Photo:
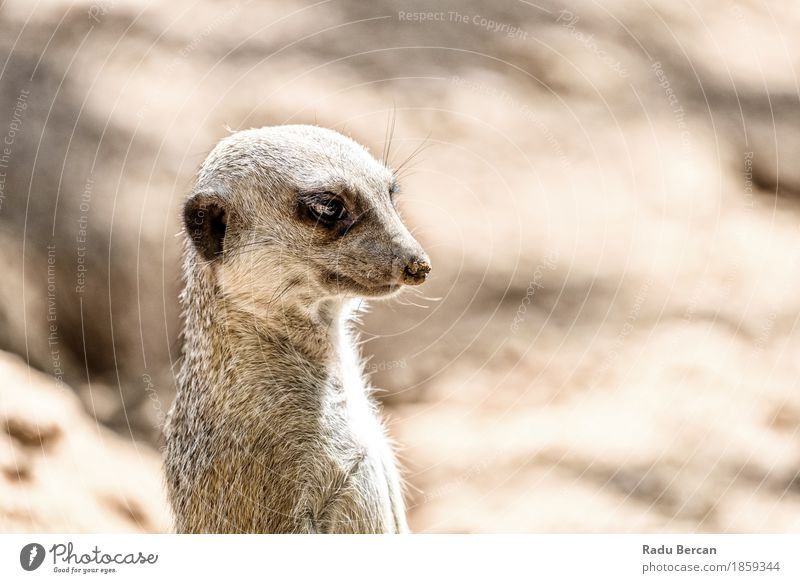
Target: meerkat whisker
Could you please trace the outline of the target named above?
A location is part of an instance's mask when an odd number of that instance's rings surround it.
[[[428,143],[431,134],[429,133],[415,149],[411,153],[400,165],[394,168],[395,173],[399,173],[411,162],[426,149],[432,145]]]

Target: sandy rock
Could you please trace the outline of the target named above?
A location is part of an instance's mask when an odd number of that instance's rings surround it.
[[[98,424],[84,411],[74,393],[45,375],[28,368],[19,357],[0,353],[0,464],[0,532],[166,532],[171,526],[162,483],[159,455],[150,446],[128,442]]]

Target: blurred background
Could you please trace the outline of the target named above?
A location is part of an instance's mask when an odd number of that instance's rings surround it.
[[[401,212],[433,259],[434,272],[420,293],[373,305],[363,325],[364,350],[407,480],[411,529],[426,532],[800,532],[800,123],[800,5],[789,0],[560,2],[554,1],[249,1],[5,1],[0,9],[0,531],[168,531],[160,467],[161,426],[175,392],[173,373],[178,355],[179,208],[207,151],[231,130],[285,123],[314,123],[343,131],[379,154],[395,118],[391,163],[403,168]]]

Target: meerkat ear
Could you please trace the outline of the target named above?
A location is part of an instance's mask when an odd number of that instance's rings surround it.
[[[202,257],[209,261],[219,258],[223,251],[224,238],[227,230],[228,214],[222,201],[217,196],[201,193],[191,195],[184,207],[184,225],[187,234]]]

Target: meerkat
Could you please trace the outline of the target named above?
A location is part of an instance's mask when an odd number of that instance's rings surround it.
[[[178,391],[167,421],[165,456],[167,484],[178,533],[400,533],[408,531],[398,469],[361,365],[349,320],[362,299],[392,296],[404,286],[422,284],[430,270],[430,260],[402,222],[393,203],[399,185],[392,171],[356,142],[330,129],[295,124],[242,131],[221,140],[202,165],[184,208],[183,356],[178,377]]]

